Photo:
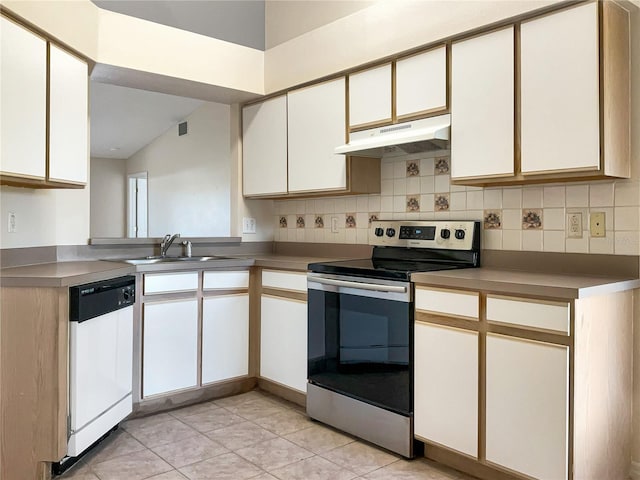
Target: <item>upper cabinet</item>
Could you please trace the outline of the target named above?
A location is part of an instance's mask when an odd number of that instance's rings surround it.
[[[0,17],[1,27],[1,56],[2,68],[0,72],[1,96],[0,133],[3,139],[0,154],[0,184],[42,188],[77,188],[86,185],[89,158],[88,137],[88,67],[85,61],[65,51],[5,17]]]
[[[347,171],[345,155],[334,154],[334,148],[345,141],[345,78],[335,80],[293,91],[288,93],[288,124],[289,128],[288,143],[289,158],[288,169],[288,188],[290,192],[308,192],[318,190],[344,190],[347,185]]]
[[[396,79],[395,90],[396,115],[398,120],[402,120],[419,115],[426,115],[437,112],[441,112],[447,109],[447,58],[446,49],[444,45],[431,50],[397,60],[395,72]]]
[[[501,30],[454,43],[452,47],[451,100],[451,178],[458,179],[481,176],[494,176],[513,175],[514,171],[514,28],[510,27]]]
[[[87,178],[89,150],[88,138],[88,68],[87,63],[59,48],[50,44],[49,140],[49,179],[53,181],[86,184]]]
[[[46,127],[47,45],[46,41],[4,17],[0,17],[0,43],[2,68],[0,70],[1,95],[0,100],[0,135],[2,139],[0,143],[0,169],[2,176],[12,176],[43,180],[46,176]]]
[[[594,2],[523,23],[521,27],[521,170],[523,174],[543,173],[555,170],[598,170],[600,165],[599,114],[598,3]]]
[[[245,196],[252,196],[287,193],[287,96],[283,95],[263,102],[244,107],[242,112],[243,124],[243,191]]]
[[[628,178],[630,174],[630,143],[629,130],[630,116],[629,13],[614,2],[592,2],[567,8],[525,21],[515,26],[515,50],[511,59],[506,48],[480,55],[478,50],[478,61],[495,67],[498,62],[500,71],[486,71],[480,76],[483,67],[461,69],[461,64],[474,64],[473,59],[459,47],[474,44],[497,33],[492,33],[454,44],[452,54],[452,176],[454,183],[474,185],[511,184],[597,179],[612,177]],[[508,78],[513,73],[516,89],[510,89]],[[506,120],[510,115],[513,120],[512,128]],[[499,123],[498,116],[505,120]]]
[[[335,148],[345,142],[346,130],[346,79],[342,77],[337,79],[288,92],[285,96],[276,97],[263,102],[247,106],[243,110],[243,160],[244,196],[264,198],[369,193],[380,193],[380,159],[339,155],[334,153]]]
[[[354,129],[367,128],[372,125],[377,125],[381,123],[390,123],[392,119],[392,63],[384,65],[349,75],[349,128]]]
[[[443,45],[427,51],[401,58],[393,62],[354,73],[349,75],[349,110],[348,114],[350,131],[356,131],[382,125],[396,123],[407,119],[423,117],[442,112],[447,110],[447,47]]]

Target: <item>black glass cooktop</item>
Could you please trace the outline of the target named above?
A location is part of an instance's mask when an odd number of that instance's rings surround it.
[[[311,263],[308,267],[312,272],[329,274],[409,281],[411,273],[475,267],[479,265],[479,257],[472,252],[454,251],[436,251],[420,249],[411,249],[391,247],[374,247],[372,258],[343,260],[330,262]]]

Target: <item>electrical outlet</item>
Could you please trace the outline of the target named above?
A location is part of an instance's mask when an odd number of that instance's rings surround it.
[[[582,238],[583,234],[582,219],[582,213],[577,212],[575,213],[567,213],[567,238]]]
[[[605,212],[592,212],[590,215],[590,231],[591,237],[606,237],[606,231],[605,227],[606,225]]]
[[[16,214],[13,212],[9,212],[8,217],[8,222],[7,227],[8,233],[15,233],[16,231]]]
[[[331,217],[331,233],[339,233],[338,230],[338,217]]]
[[[256,220],[253,218],[244,217],[243,220],[243,234],[255,234],[256,232]]]

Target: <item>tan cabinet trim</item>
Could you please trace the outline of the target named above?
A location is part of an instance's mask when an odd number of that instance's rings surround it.
[[[480,325],[478,319],[467,317],[448,315],[437,313],[428,312],[420,310],[416,310],[415,315],[415,322],[419,324],[429,324],[452,328],[459,330],[465,330],[478,332],[480,329]]]
[[[478,322],[478,318],[460,315],[451,314],[440,312],[433,311],[417,308],[416,309],[416,313],[428,315],[430,318],[434,318],[440,317],[448,319],[455,319],[468,320]]]
[[[396,117],[397,123],[402,122],[427,118],[434,116],[438,116],[446,113],[450,113],[447,104],[442,106],[420,111],[407,114]]]
[[[142,295],[141,298],[143,304],[147,305],[163,303],[185,302],[195,300],[198,298],[197,292],[195,291],[183,292],[160,293],[158,294]]]
[[[564,347],[571,347],[573,342],[569,336],[552,333],[539,332],[520,328],[516,328],[504,325],[500,325],[488,324],[486,336],[501,337],[528,343],[543,343],[551,346]]]
[[[224,296],[228,297],[229,296],[245,296],[249,294],[249,288],[245,288],[243,289],[209,289],[203,291],[203,298],[212,298]]]
[[[568,169],[548,170],[544,170],[528,172],[519,172],[524,178],[536,176],[541,175],[569,173],[598,172],[602,172],[602,164],[598,167],[584,167]]]
[[[307,294],[298,291],[283,289],[268,287],[262,287],[262,295],[265,296],[275,298],[284,298],[296,301],[303,303],[307,303]]]

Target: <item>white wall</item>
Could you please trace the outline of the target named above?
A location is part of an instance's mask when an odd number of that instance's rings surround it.
[[[89,185],[83,189],[59,190],[41,190],[9,187],[3,186],[0,190],[0,210],[1,214],[0,229],[0,248],[15,248],[60,245],[71,245],[86,244],[89,237],[89,200],[90,196]],[[9,211],[16,214],[16,233],[7,233],[7,223]]]
[[[168,233],[179,233],[184,236],[228,236],[230,231],[231,166],[230,106],[208,102],[185,119],[188,124],[188,134],[179,137],[176,125],[127,160],[127,174],[148,171],[148,213],[150,237],[160,237]]]
[[[118,238],[126,236],[126,183],[126,159],[91,158],[91,169],[90,182],[91,186],[90,201],[90,231],[91,237],[106,238],[113,237]]]

